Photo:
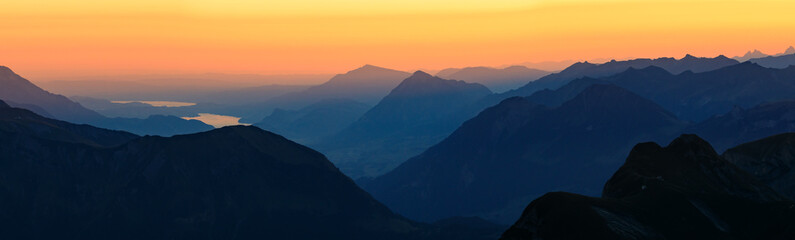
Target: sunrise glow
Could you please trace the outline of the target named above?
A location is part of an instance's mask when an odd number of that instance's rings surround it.
[[[340,73],[368,63],[402,70],[427,69],[481,65],[492,66],[530,62],[608,58],[683,56],[688,53],[701,56],[741,55],[752,48],[774,54],[795,43],[794,2],[766,0],[748,1],[602,1],[500,0],[494,1],[410,0],[367,1],[357,0],[332,1],[312,0],[291,1],[215,0],[187,1],[178,0],[98,1],[33,0],[2,3],[0,9],[0,61],[34,80],[53,79],[64,76],[169,73],[203,73],[207,72],[277,74],[310,73]]]

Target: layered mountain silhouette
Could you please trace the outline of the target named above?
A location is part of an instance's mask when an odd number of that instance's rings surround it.
[[[452,216],[477,216],[503,223],[514,221],[525,204],[547,192],[563,190],[596,196],[600,187],[620,164],[622,159],[635,143],[645,141],[670,141],[686,125],[673,115],[656,104],[622,88],[611,85],[592,85],[558,107],[550,108],[519,97],[507,99],[466,122],[448,137],[419,155],[410,159],[391,172],[370,181],[361,181],[362,186],[392,209],[412,219],[431,221]]]
[[[697,134],[712,143],[716,150],[723,151],[739,144],[778,134],[790,132],[795,132],[795,101],[784,101],[780,102],[767,103],[748,109],[743,109],[738,107],[725,114],[716,116],[690,127],[689,131]]]
[[[746,143],[730,149],[723,153],[722,157],[744,170],[753,175],[758,179],[781,194],[791,199],[795,199],[795,133],[785,133]]]
[[[416,223],[396,215],[354,184],[321,154],[277,135],[254,127],[227,127],[206,132],[165,138],[155,136],[137,137],[131,134],[46,119],[23,109],[0,106],[0,177],[0,222],[5,228],[0,234],[5,239],[326,239],[490,239],[498,226],[481,222],[453,220],[434,225]]]
[[[502,92],[520,87],[528,83],[530,81],[534,81],[551,73],[541,70],[528,68],[523,66],[511,66],[501,69],[486,67],[470,67],[458,69],[456,68],[445,69],[437,73],[436,76],[447,79],[461,80],[466,82],[483,84],[491,90],[497,92]]]
[[[591,84],[609,83],[625,88],[657,103],[673,113],[681,119],[697,122],[705,120],[713,116],[726,113],[737,107],[750,108],[763,103],[794,99],[791,93],[795,92],[795,82],[790,80],[795,78],[795,67],[783,69],[776,69],[766,68],[750,62],[746,62],[703,73],[694,73],[689,71],[676,75],[656,66],[651,66],[641,69],[631,68],[618,74],[601,78],[584,78],[578,79],[556,90],[543,90],[532,94],[529,98],[539,103],[551,106],[561,103]]]
[[[379,175],[393,168],[409,157],[415,155],[444,138],[470,116],[461,115],[459,110],[491,93],[484,85],[438,78],[423,72],[418,71],[404,80],[376,105],[355,122],[341,132],[327,139],[316,147],[323,152],[349,176],[354,177]]]
[[[384,68],[371,65],[367,65],[343,74],[339,74],[333,77],[328,81],[319,85],[310,87],[305,90],[276,97],[268,101],[287,104],[291,106],[303,107],[325,99],[350,99],[368,104],[374,104],[378,102],[405,79],[411,75],[411,73]]]
[[[172,116],[152,116],[146,119],[130,118],[108,118],[79,104],[74,102],[63,96],[47,92],[18,75],[6,67],[0,65],[0,86],[0,98],[7,102],[12,106],[25,108],[34,111],[40,115],[52,117],[69,122],[89,124],[100,127],[127,131],[142,135],[158,135],[169,136],[177,134],[198,132],[212,129],[212,127],[199,121],[193,120],[186,120]]]
[[[777,56],[771,56],[760,58],[754,58],[747,61],[752,62],[768,68],[781,68],[779,69],[787,68],[791,66],[795,65],[795,52],[790,54]]]
[[[639,69],[654,66],[664,69],[669,72],[677,74],[687,71],[698,72],[707,72],[739,63],[738,61],[726,57],[722,55],[714,58],[700,58],[688,55],[681,59],[668,58],[648,59],[636,59],[624,61],[612,61],[601,64],[594,64],[586,62],[582,62],[576,63],[558,73],[548,75],[535,81],[530,82],[520,88],[500,94],[498,98],[502,99],[513,96],[528,96],[538,91],[545,89],[556,89],[575,79],[586,77],[596,78],[605,77],[623,72],[630,68]]]
[[[326,99],[298,110],[288,110],[278,109],[274,110],[272,114],[254,125],[263,129],[274,132],[294,141],[304,144],[311,144],[323,138],[325,138],[337,133],[347,127],[358,119],[372,107],[369,105],[349,99]]]
[[[795,235],[795,203],[779,194],[754,177],[718,155],[707,142],[694,135],[682,135],[664,148],[652,142],[635,145],[624,163],[605,185],[601,198],[597,198],[562,192],[549,193],[529,204],[519,219],[501,238],[505,240],[536,239],[792,239]]]

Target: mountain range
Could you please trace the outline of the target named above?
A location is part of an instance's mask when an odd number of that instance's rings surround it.
[[[590,77],[594,78],[605,77],[623,72],[630,68],[639,69],[654,66],[664,69],[669,72],[677,74],[687,71],[698,72],[704,72],[714,70],[739,63],[738,61],[726,57],[722,55],[714,58],[701,58],[687,55],[680,59],[668,58],[646,59],[637,59],[622,61],[617,61],[613,60],[602,64],[594,64],[586,62],[579,62],[572,65],[560,72],[549,75],[528,83],[520,88],[503,93],[498,98],[505,98],[515,96],[528,96],[537,91],[548,89],[554,90],[577,78]]]
[[[645,141],[668,141],[687,125],[656,104],[624,89],[611,85],[592,85],[572,99],[555,108],[551,108],[531,102],[523,98],[510,98],[482,112],[476,117],[467,121],[448,137],[419,155],[410,159],[391,172],[369,181],[362,181],[361,185],[386,205],[405,216],[423,221],[433,221],[453,216],[478,216],[501,223],[514,221],[517,215],[527,202],[549,191],[565,190],[585,194],[596,195],[599,187],[620,164],[620,159],[635,143]]]
[[[564,192],[549,193],[529,204],[515,224],[502,235],[502,240],[557,239],[791,239],[795,237],[795,202],[777,193],[763,182],[717,154],[707,142],[694,135],[682,135],[664,148],[652,142],[635,145],[624,163],[606,183],[601,198],[590,197]],[[758,157],[760,152],[751,150],[746,152]],[[766,141],[783,144],[779,138]]]
[[[783,69],[795,65],[795,53],[790,54],[778,56],[769,56],[761,58],[756,58],[748,60],[749,61],[760,65],[765,67],[774,68],[778,68]]]
[[[701,134],[721,150],[767,136],[793,131],[792,114],[795,108],[788,93],[794,93],[792,69],[769,69],[747,62],[704,73],[686,72],[676,75],[654,66],[641,69],[631,68],[622,73],[602,78],[579,78],[556,90],[543,90],[524,98],[510,98],[470,119],[443,141],[409,160],[391,172],[371,180],[362,180],[360,184],[377,198],[401,214],[424,221],[429,221],[450,216],[479,216],[497,222],[513,221],[510,208],[521,208],[523,203],[546,192],[561,190],[595,196],[600,185],[618,165],[622,155],[635,143],[643,141],[666,141],[679,133],[690,132]],[[709,118],[695,123],[681,120],[680,116],[686,119]],[[535,188],[519,185],[529,183]],[[565,150],[576,146],[576,151]],[[600,98],[586,96],[605,96]]]
[[[144,137],[44,118],[24,109],[12,108],[0,102],[0,177],[0,224],[6,227],[0,234],[5,239],[328,239],[494,239],[501,227],[474,220],[450,219],[434,225],[417,223],[396,215],[358,187],[321,154],[277,135],[254,127],[227,127],[200,133],[170,137],[148,136]]]
[[[766,54],[756,49],[752,51],[748,51],[747,53],[742,56],[737,56],[732,58],[740,62],[744,62],[753,59],[770,57],[774,57],[786,55],[790,55],[795,54],[795,47],[791,46],[788,48],[782,53],[771,55]]]
[[[51,117],[61,120],[77,123],[91,124],[95,126],[128,131],[141,135],[158,135],[169,136],[182,133],[189,133],[209,130],[213,127],[199,121],[193,120],[186,120],[173,116],[152,116],[145,119],[133,118],[108,118],[77,103],[61,95],[51,93],[44,90],[18,75],[7,67],[0,66],[0,86],[0,99],[7,101],[9,105],[28,109],[34,111],[39,115]]]

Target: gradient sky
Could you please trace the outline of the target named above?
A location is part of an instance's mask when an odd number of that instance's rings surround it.
[[[683,56],[688,52],[697,56],[740,55],[753,48],[775,54],[795,43],[795,1],[646,0],[642,1],[610,0],[384,0],[285,0],[279,1],[263,0],[38,0],[10,1],[0,2],[0,65],[5,65],[32,79],[56,79],[63,76],[131,74],[236,73],[277,74],[310,73],[339,73],[367,64],[405,70],[485,65],[494,66],[516,63],[576,59]]]

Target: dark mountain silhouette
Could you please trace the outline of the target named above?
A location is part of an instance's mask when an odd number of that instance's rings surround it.
[[[623,165],[604,186],[602,199],[561,192],[549,193],[531,203],[524,211],[521,217],[501,238],[505,240],[536,239],[791,239],[795,237],[795,203],[778,194],[751,175],[717,155],[708,143],[694,135],[683,135],[664,148],[654,143],[641,143],[634,147]]]
[[[640,70],[632,69],[608,78],[603,79],[625,88],[656,102],[675,114],[680,118],[693,121],[701,121],[714,115],[726,113],[736,106],[748,108],[767,102],[792,99],[795,91],[795,67],[784,69],[775,69],[765,68],[753,63],[747,62],[703,73],[693,73],[687,72],[677,75],[673,75],[659,68],[650,67]]]
[[[582,89],[592,84],[611,83],[636,93],[659,104],[673,113],[681,119],[697,122],[705,120],[715,115],[727,113],[735,107],[750,108],[763,103],[793,99],[792,94],[795,90],[795,67],[780,69],[765,68],[753,63],[745,62],[716,70],[700,73],[685,72],[678,75],[672,74],[662,68],[651,66],[641,69],[630,68],[624,72],[610,76],[596,79],[592,78],[581,78],[556,90],[543,90],[535,93],[528,98],[538,103],[553,106],[569,99]]]
[[[782,102],[767,103],[748,109],[744,109],[737,107],[731,111],[725,114],[713,117],[703,122],[696,124],[689,129],[689,132],[696,133],[712,143],[716,150],[723,151],[739,144],[778,134],[789,132],[795,132],[795,101],[784,101]]]
[[[545,89],[556,89],[575,79],[585,77],[599,78],[608,76],[623,72],[630,68],[640,69],[651,66],[655,66],[676,74],[687,71],[698,72],[705,72],[740,63],[737,61],[726,57],[722,55],[714,58],[699,58],[689,55],[683,58],[678,60],[673,58],[643,59],[636,59],[624,61],[612,61],[602,64],[594,64],[586,62],[576,63],[558,73],[552,74],[532,82],[528,83],[523,87],[501,94],[498,98],[502,99],[513,96],[528,96],[538,91]]]
[[[306,90],[287,94],[270,99],[271,102],[287,104],[291,106],[303,107],[325,99],[338,99],[343,98],[350,99],[369,104],[375,104],[385,96],[403,80],[411,75],[410,73],[370,65],[366,65],[357,69],[332,77],[329,81],[319,85],[310,87]]]
[[[341,132],[315,146],[326,154],[347,174],[352,177],[380,175],[390,170],[409,157],[415,155],[444,138],[470,116],[460,115],[460,109],[491,93],[487,88],[482,85],[438,78],[419,71],[402,82],[376,105],[355,122]]]
[[[357,120],[372,107],[369,105],[349,99],[326,99],[298,110],[284,110],[280,109],[274,110],[272,114],[254,125],[263,129],[274,132],[294,141],[304,144],[311,144],[322,138],[328,137],[339,132]]]
[[[770,56],[770,55],[763,53],[760,51],[756,49],[752,50],[754,51],[749,51],[742,56],[737,56],[732,58],[740,62],[744,62],[755,58],[762,58]]]
[[[474,83],[479,83],[484,85],[494,92],[502,92],[520,87],[526,84],[530,81],[533,81],[550,74],[549,72],[541,70],[528,68],[523,66],[511,66],[501,69],[486,67],[469,67],[461,69],[444,69],[435,75],[441,78],[459,80]]]
[[[795,66],[795,53],[777,56],[771,56],[760,58],[756,58],[748,60],[749,61],[765,67],[772,68],[777,68],[781,69],[790,67],[791,66]]]
[[[274,134],[255,127],[227,127],[206,132],[167,138],[152,136],[138,138],[117,146],[95,146],[97,142],[126,140],[131,134],[43,119],[23,109],[1,108],[0,114],[0,177],[0,222],[5,228],[0,234],[3,239],[358,239],[489,239],[497,227],[479,222],[428,225],[416,223],[396,215],[358,187],[319,153]]]
[[[785,196],[791,199],[795,199],[795,133],[786,133],[769,137],[737,146],[726,151],[722,156],[729,161],[753,175],[761,181]]]
[[[60,120],[77,123],[83,123],[105,128],[128,131],[140,135],[161,135],[166,136],[210,130],[213,127],[196,120],[186,120],[171,116],[152,116],[146,119],[130,118],[107,118],[74,102],[63,96],[47,92],[18,75],[6,67],[0,65],[0,86],[0,99],[7,101],[13,106],[26,108],[44,116],[50,116]]]
[[[26,109],[11,107],[0,99],[0,132],[9,133],[15,133],[8,136],[14,136],[15,134],[28,135],[34,135],[42,139],[57,141],[68,143],[83,144],[93,146],[113,146],[121,144],[139,137],[133,134],[121,131],[108,130],[97,128],[87,125],[77,125],[57,120],[46,118],[36,114]]]
[[[431,221],[452,216],[479,216],[496,222],[513,222],[527,202],[547,192],[565,190],[584,194],[597,195],[600,187],[620,164],[624,154],[638,141],[669,141],[685,125],[659,106],[628,91],[612,85],[593,85],[559,107],[551,108],[533,103],[523,98],[510,98],[482,112],[476,117],[466,122],[448,137],[419,155],[410,159],[391,172],[370,181],[361,181],[362,186],[396,212],[420,221]]]

